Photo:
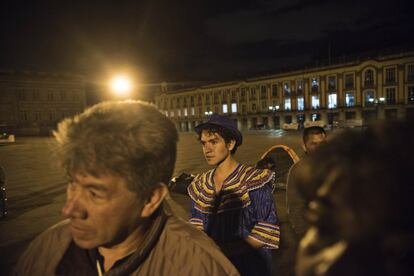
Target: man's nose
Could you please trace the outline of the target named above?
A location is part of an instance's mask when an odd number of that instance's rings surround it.
[[[71,192],[68,192],[66,202],[63,208],[62,209],[62,213],[65,218],[75,218],[84,219],[87,217],[86,214],[86,210],[82,207],[81,196],[80,191],[79,191],[75,193]]]
[[[206,144],[204,147],[204,152],[206,153],[211,152],[212,147],[210,145]]]

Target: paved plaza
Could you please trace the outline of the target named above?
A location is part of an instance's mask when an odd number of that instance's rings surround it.
[[[23,138],[18,137],[16,144],[0,145],[0,164],[5,168],[7,180],[6,187],[7,188],[9,216],[5,219],[0,220],[0,274],[9,272],[15,262],[30,240],[38,234],[62,219],[60,212],[65,200],[66,181],[62,170],[58,168],[54,158],[52,138],[39,137]],[[235,156],[240,162],[253,165],[267,149],[276,144],[284,144],[294,149],[300,157],[303,153],[300,147],[301,142],[300,133],[296,131],[287,132],[279,130],[271,131],[257,131],[244,133],[244,143]],[[175,175],[185,172],[195,174],[209,169],[202,155],[201,148],[194,133],[181,133],[179,143]],[[291,273],[293,260],[293,250],[286,216],[285,195],[284,191],[278,191],[275,195],[279,218],[282,224],[282,233],[281,250],[275,253],[274,260],[274,270],[279,275],[287,275]],[[189,205],[189,199],[186,195],[173,193],[169,202],[173,210],[180,216],[186,219]]]

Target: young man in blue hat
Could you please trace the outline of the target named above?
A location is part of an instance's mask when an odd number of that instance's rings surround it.
[[[226,116],[213,114],[208,121],[195,127],[204,155],[208,164],[215,167],[211,170],[196,176],[188,188],[188,192],[192,200],[190,215],[190,222],[195,226],[205,232],[219,245],[224,253],[232,262],[242,275],[271,275],[271,249],[277,249],[279,245],[279,239],[280,235],[275,205],[273,198],[271,185],[274,175],[269,169],[259,169],[241,164],[235,159],[234,155],[237,149],[242,143],[242,136],[235,122]]]

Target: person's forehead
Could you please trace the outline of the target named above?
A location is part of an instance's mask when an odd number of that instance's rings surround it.
[[[205,129],[207,130],[202,130],[201,135],[201,140],[206,140],[219,139],[223,139],[221,135],[220,134],[216,132],[212,132],[212,131]]]
[[[323,133],[310,133],[308,137],[308,141],[317,141],[324,140],[326,139],[326,135]]]
[[[113,191],[117,191],[122,192],[123,189],[126,188],[126,183],[124,179],[114,174],[108,173],[104,173],[95,175],[84,173],[77,173],[73,175],[73,181],[82,186],[86,188],[90,187],[93,188],[97,188],[102,190]]]

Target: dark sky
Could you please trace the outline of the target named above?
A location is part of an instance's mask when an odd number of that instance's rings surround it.
[[[303,63],[313,63],[317,60],[327,59],[330,51],[332,59],[374,50],[407,48],[414,44],[414,26],[412,1],[404,0],[383,1],[379,0],[308,0],[246,1],[221,0],[199,1],[194,0],[108,1],[103,0],[63,1],[15,1],[2,1],[0,9],[1,16],[0,37],[0,69],[79,73],[96,80],[110,73],[124,70],[132,72],[144,82],[185,82],[230,80],[273,73],[280,69]]]

